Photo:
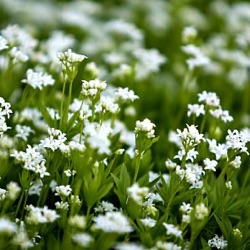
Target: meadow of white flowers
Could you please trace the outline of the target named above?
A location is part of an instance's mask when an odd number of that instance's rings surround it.
[[[0,31],[0,249],[23,249],[164,250],[250,249],[250,160],[249,156],[250,126],[250,2],[216,0],[208,1],[157,0],[69,1],[0,0]]]

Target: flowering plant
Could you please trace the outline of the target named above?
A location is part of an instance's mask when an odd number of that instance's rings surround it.
[[[250,121],[249,98],[249,24],[250,3],[237,1],[233,5],[222,1],[207,1],[203,6],[193,1],[130,0],[113,2],[105,1],[35,1],[1,0],[0,5],[2,12],[0,34],[0,249],[131,249],[142,250],[245,249],[250,249],[249,182],[250,175],[249,164]],[[204,8],[212,11],[204,13]]]

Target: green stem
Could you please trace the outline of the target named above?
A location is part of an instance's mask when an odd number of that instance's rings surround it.
[[[23,189],[22,192],[18,202],[17,208],[15,214],[15,218],[17,218],[18,213],[23,199],[25,192]]]
[[[135,183],[139,172],[140,164],[141,153],[139,152],[137,156],[136,156],[135,171],[133,181],[132,183],[134,184]]]
[[[62,93],[62,97],[60,111],[60,128],[62,127],[63,117],[64,117],[63,112],[64,103],[65,97],[66,80],[66,78],[64,78],[63,88]]]

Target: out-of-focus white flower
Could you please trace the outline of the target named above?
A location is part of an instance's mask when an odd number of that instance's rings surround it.
[[[215,107],[219,107],[220,103],[220,100],[216,94],[216,93],[204,91],[203,92],[198,94],[198,101],[201,102],[202,102],[209,106]]]
[[[99,229],[105,232],[111,232],[121,234],[125,233],[129,233],[133,231],[133,229],[130,225],[128,219],[120,212],[116,211],[114,212],[108,212],[104,215],[98,215],[98,216],[93,218],[94,223],[95,221],[94,227],[95,229]]]
[[[214,238],[213,238],[209,240],[208,241],[208,245],[211,247],[216,247],[218,249],[222,249],[226,248],[228,244],[226,240],[225,241],[223,236],[219,237],[219,236],[215,234]]]
[[[128,195],[137,203],[140,205],[142,205],[143,200],[145,199],[149,192],[149,188],[147,187],[139,187],[138,183],[133,184],[130,188],[129,186],[127,189]]]
[[[88,247],[90,245],[93,240],[93,239],[89,234],[85,233],[77,233],[73,235],[72,236],[72,240],[77,244],[82,247]]]
[[[147,138],[153,138],[155,137],[154,132],[155,134],[154,126],[155,128],[155,124],[150,121],[150,120],[146,118],[142,121],[136,121],[135,133],[142,132],[146,133]]]
[[[182,231],[176,226],[172,224],[164,223],[163,222],[163,226],[167,229],[166,230],[167,235],[173,235],[177,237],[182,237]]]
[[[203,169],[207,170],[211,170],[215,172],[216,171],[216,167],[218,163],[218,162],[214,160],[209,160],[211,159],[207,158],[203,161],[205,166],[205,168]]]
[[[53,85],[55,81],[52,77],[52,76],[48,74],[45,72],[41,72],[35,71],[32,69],[28,69],[26,73],[26,79],[23,79],[22,82],[27,84],[31,86],[31,87],[35,89],[38,88],[41,90],[44,87],[51,85]]]
[[[209,213],[208,208],[203,204],[205,203],[201,203],[195,206],[195,210],[194,217],[198,220],[202,220],[206,217],[207,217]]]

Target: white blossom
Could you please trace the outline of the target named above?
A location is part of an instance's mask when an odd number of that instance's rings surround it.
[[[116,211],[114,212],[108,212],[104,215],[98,215],[98,216],[93,218],[94,223],[95,221],[94,227],[95,229],[99,229],[105,232],[111,232],[121,234],[125,233],[129,233],[133,231],[133,229],[130,225],[128,219],[120,212]]]
[[[208,239],[208,244],[210,247],[214,247],[218,249],[222,249],[226,248],[228,244],[226,240],[225,241],[223,236],[219,237],[219,236],[215,234],[214,238],[213,238],[209,240]]]

